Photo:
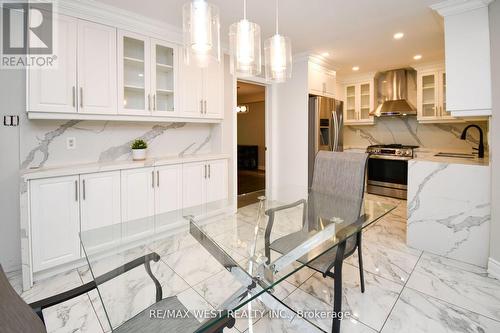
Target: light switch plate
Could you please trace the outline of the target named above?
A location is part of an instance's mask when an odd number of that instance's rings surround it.
[[[68,150],[72,150],[76,148],[76,138],[72,137],[68,137],[66,141],[66,146]]]

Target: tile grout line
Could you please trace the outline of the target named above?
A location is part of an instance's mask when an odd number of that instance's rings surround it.
[[[87,292],[86,295],[93,310],[96,317],[101,328],[103,333],[107,332],[104,328],[102,322],[101,324],[101,320],[98,315],[95,307],[89,294],[89,292]],[[82,282],[82,285],[85,284],[79,270],[79,268],[77,268],[75,269],[81,282]],[[99,301],[103,302],[102,301],[99,295],[98,294]],[[89,268],[89,273],[90,271],[90,266]],[[97,290],[97,285],[96,288]]]
[[[387,316],[379,332],[382,332],[386,324],[396,305],[399,300],[401,295],[405,289],[407,284],[409,281],[412,275],[419,263],[423,255],[424,251],[422,251],[422,252],[419,257],[419,258],[415,264],[415,265],[410,273],[410,274],[404,284],[403,287],[398,295],[398,296]]]

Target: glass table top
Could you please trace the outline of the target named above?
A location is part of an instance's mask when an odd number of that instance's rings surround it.
[[[101,318],[114,330],[143,312],[157,302],[156,284],[148,274],[146,266],[140,264],[128,270],[129,263],[154,253],[158,255],[150,264],[151,272],[161,286],[163,298],[175,296],[194,314],[200,325],[207,328],[246,306],[250,307],[257,298],[271,308],[279,298],[279,284],[288,277],[307,265],[318,265],[327,261],[339,244],[344,243],[348,247],[351,239],[364,228],[375,222],[394,209],[393,205],[366,199],[362,200],[304,190],[279,189],[260,198],[260,202],[236,210],[236,204],[228,199],[81,232],[81,242],[89,266],[83,282],[96,281],[97,291],[93,297],[101,302],[106,318]],[[188,297],[193,289],[208,300],[206,307],[216,312],[198,312],[200,305]],[[108,280],[102,279],[109,271],[118,269],[122,273]],[[212,276],[221,277],[219,282]]]

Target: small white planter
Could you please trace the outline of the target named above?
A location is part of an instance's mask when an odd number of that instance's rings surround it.
[[[137,161],[141,160],[145,160],[146,158],[146,149],[132,149],[132,156],[133,160]]]

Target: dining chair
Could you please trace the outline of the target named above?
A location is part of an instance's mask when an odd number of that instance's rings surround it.
[[[151,318],[150,313],[157,310],[187,313],[186,309],[176,296],[162,298],[162,288],[159,282],[151,272],[150,261],[159,262],[160,256],[156,253],[150,253],[125,264],[83,285],[54,296],[29,304],[22,299],[12,287],[0,264],[0,331],[12,333],[47,333],[42,310],[87,293],[94,289],[99,285],[109,281],[130,270],[144,264],[146,271],[155,284],[156,290],[156,302],[152,305],[118,327],[113,332],[125,333],[140,332],[146,333],[167,332],[194,332],[198,330],[201,324],[191,315],[181,320],[173,319],[160,320]]]
[[[308,201],[300,200],[291,204],[266,210],[265,214],[269,217],[265,233],[265,253],[268,265],[271,261],[271,250],[283,254],[287,253],[300,243],[301,239],[306,239],[308,231],[321,229],[321,224],[330,222],[321,220],[321,216],[341,216],[345,220],[355,221],[363,220],[361,215],[364,196],[366,167],[368,155],[363,153],[319,151],[315,159],[312,186]],[[353,254],[357,249],[358,253],[360,282],[361,292],[365,292],[362,252],[362,232],[357,232],[346,240],[341,257],[338,256],[338,245],[311,262],[305,256],[296,260],[305,264],[310,268],[322,274],[324,278],[328,277],[341,279],[341,272],[335,272],[334,267],[341,267],[342,261]],[[271,242],[270,237],[272,229],[276,219],[276,213],[283,210],[302,206],[302,230],[294,232],[278,238]],[[338,198],[335,202],[331,202],[332,197]]]

